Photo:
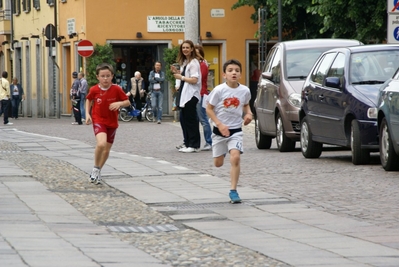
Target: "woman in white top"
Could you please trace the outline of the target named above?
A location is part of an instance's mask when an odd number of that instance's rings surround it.
[[[199,123],[196,108],[196,106],[200,98],[201,82],[201,75],[199,59],[201,58],[196,52],[193,42],[190,40],[186,40],[181,44],[178,56],[177,61],[181,66],[179,72],[172,64],[171,70],[175,78],[181,80],[181,83],[178,96],[176,100],[176,104],[180,110],[180,121],[183,132],[184,142],[184,146],[178,151],[186,153],[198,152],[200,147],[200,140]]]

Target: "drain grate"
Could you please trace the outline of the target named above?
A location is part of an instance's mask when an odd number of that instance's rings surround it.
[[[165,225],[142,226],[107,226],[108,229],[113,232],[126,233],[144,233],[165,232],[176,231],[180,230],[174,225],[169,224],[165,224]]]
[[[16,150],[15,152],[14,150],[12,151],[1,150],[0,153],[19,153],[23,151]]]

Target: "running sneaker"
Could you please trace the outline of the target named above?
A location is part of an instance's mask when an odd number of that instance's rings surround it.
[[[93,168],[92,172],[90,176],[89,181],[92,183],[98,184],[99,182],[97,181],[101,181],[101,177],[100,170],[99,168]]]
[[[238,194],[237,190],[230,190],[229,196],[230,198],[230,202],[233,204],[237,203],[241,203],[241,200]]]
[[[189,153],[199,152],[201,150],[198,148],[189,147],[185,147],[178,150],[180,151],[178,152]]]
[[[182,148],[185,148],[186,147],[184,143],[183,143],[180,145],[176,146],[176,150],[177,148],[178,150]]]

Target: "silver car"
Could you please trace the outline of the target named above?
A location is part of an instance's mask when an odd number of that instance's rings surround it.
[[[356,40],[336,39],[313,39],[311,40],[301,40],[280,42],[274,45],[268,54],[258,83],[257,96],[254,103],[255,111],[255,134],[256,144],[259,149],[269,149],[273,138],[276,138],[277,146],[280,152],[294,151],[296,142],[299,141],[300,134],[299,111],[301,103],[301,90],[305,80],[314,63],[322,53],[333,48],[341,47],[362,45],[362,43]]]

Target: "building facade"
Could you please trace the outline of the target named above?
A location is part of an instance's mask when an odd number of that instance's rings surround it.
[[[1,67],[19,78],[26,92],[27,99],[24,103],[23,115],[38,117],[57,117],[71,113],[71,104],[69,100],[69,92],[72,82],[72,71],[85,71],[86,59],[78,55],[77,46],[81,40],[88,40],[95,44],[103,45],[107,43],[112,45],[116,64],[116,82],[126,91],[128,83],[135,71],[140,71],[148,85],[148,74],[152,69],[155,61],[163,61],[164,49],[179,45],[183,42],[185,34],[184,4],[189,1],[179,0],[158,0],[147,2],[136,0],[72,0],[0,0],[4,14],[3,20],[0,19],[0,34],[6,37],[2,44]],[[222,65],[227,59],[235,58],[241,61],[243,65],[241,84],[250,85],[251,77],[257,66],[258,45],[255,36],[258,26],[249,18],[253,12],[253,7],[244,7],[234,10],[230,9],[237,0],[214,1],[210,0],[198,0],[199,18],[198,24],[199,36],[194,42],[204,45],[205,57],[209,64],[208,88],[212,88],[222,82]],[[166,115],[172,114],[172,97],[168,84],[165,84],[164,110]],[[55,34],[55,42],[47,40]],[[7,10],[11,10],[7,18]],[[163,71],[168,66],[163,65]],[[54,25],[54,30],[49,24]]]

